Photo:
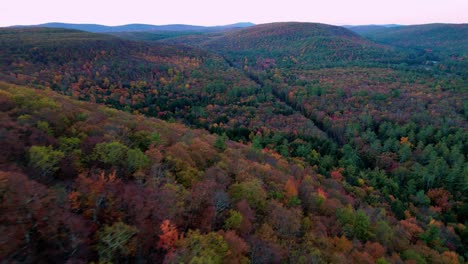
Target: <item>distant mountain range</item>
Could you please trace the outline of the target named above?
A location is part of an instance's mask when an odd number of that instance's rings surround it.
[[[365,34],[376,30],[380,30],[390,28],[396,28],[401,27],[404,25],[393,24],[377,25],[371,24],[373,25],[344,25],[343,27],[347,28],[352,31],[359,34]]]
[[[79,24],[63,23],[53,22],[49,23],[34,25],[26,25],[12,26],[15,27],[37,27],[60,28],[80,30],[84,31],[97,33],[112,32],[131,32],[154,31],[199,31],[208,32],[221,31],[238,28],[242,28],[249,27],[255,25],[255,24],[248,22],[242,22],[233,24],[216,26],[202,26],[179,24],[161,25],[139,24],[131,24],[116,26],[108,26],[97,24]]]

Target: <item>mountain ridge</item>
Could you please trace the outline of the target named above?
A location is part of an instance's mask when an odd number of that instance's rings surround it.
[[[41,27],[60,28],[75,29],[90,32],[96,33],[113,32],[130,32],[153,31],[220,31],[229,29],[238,28],[249,27],[255,24],[248,22],[241,22],[232,24],[213,26],[201,26],[185,24],[171,24],[163,25],[141,24],[137,23],[113,26],[102,25],[100,24],[78,24],[70,23],[54,22],[45,23],[34,25],[16,25],[10,27]]]
[[[192,46],[216,51],[225,55],[238,63],[245,57],[250,57],[254,62],[258,60],[268,60],[283,64],[309,66],[313,64],[317,66],[323,66],[335,61],[358,61],[367,60],[376,61],[392,59],[398,57],[394,53],[392,47],[373,42],[346,28],[327,24],[298,22],[279,22],[255,25],[251,27],[224,32],[200,35],[184,36],[163,40],[163,42]]]
[[[383,28],[363,33],[362,35],[374,41],[391,45],[409,48],[428,49],[432,49],[440,51],[444,53],[457,53],[460,55],[464,53],[468,50],[468,24],[464,23],[460,24],[438,23],[434,23],[428,24],[406,26],[390,28]]]

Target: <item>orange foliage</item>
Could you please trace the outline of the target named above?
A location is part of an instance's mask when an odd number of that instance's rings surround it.
[[[380,243],[376,242],[372,242],[368,241],[365,245],[365,250],[376,260],[384,256],[385,254],[385,249]]]
[[[345,237],[346,236],[343,236],[339,237],[334,237],[333,239],[333,243],[336,251],[339,252],[347,254],[351,251],[353,247],[352,242]]]
[[[419,226],[417,224],[416,218],[412,217],[404,220],[402,220],[400,221],[400,225],[405,228],[407,238],[411,241],[413,242],[417,240],[420,233],[421,234],[423,231],[423,229]]]
[[[291,178],[289,178],[286,183],[284,187],[286,195],[289,198],[296,196],[297,196],[298,192],[296,184]]]
[[[174,225],[170,222],[171,221],[166,219],[161,223],[160,228],[162,232],[162,233],[159,237],[160,239],[158,243],[158,248],[164,249],[165,250],[172,251],[175,244],[179,237],[179,235],[175,225]]]
[[[445,263],[456,264],[460,263],[458,257],[458,256],[455,252],[451,251],[446,251],[442,253],[442,256],[445,262]]]
[[[435,205],[436,205],[442,209],[442,211],[446,211],[450,210],[451,206],[449,202],[449,200],[452,196],[448,191],[442,188],[438,188],[436,189],[432,189],[428,191],[427,195]]]
[[[401,137],[400,140],[400,144],[402,145],[406,144],[407,145],[412,146],[414,145],[410,142],[408,137]]]
[[[371,264],[375,263],[375,262],[371,256],[366,252],[363,252],[355,251],[351,254],[352,258],[352,263],[360,263],[364,264],[366,263]]]
[[[317,193],[318,196],[324,199],[326,199],[328,195],[327,194],[322,188],[318,188]]]

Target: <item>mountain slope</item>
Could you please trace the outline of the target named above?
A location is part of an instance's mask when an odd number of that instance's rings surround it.
[[[314,66],[355,61],[388,61],[397,55],[392,49],[367,40],[347,29],[340,27],[322,24],[310,23],[287,22],[285,23],[275,23],[258,25],[244,29],[224,33],[198,36],[187,36],[168,40],[168,42],[202,47],[211,50],[215,50],[240,63],[246,56],[250,61],[250,65],[254,65],[259,60],[268,60],[267,65],[272,63],[284,66],[291,66],[295,65],[301,67]]]
[[[0,56],[0,79],[20,84],[26,84],[51,88],[78,99],[107,104],[119,109],[134,111],[166,119],[181,119],[186,123],[221,133],[225,132],[233,139],[247,141],[251,133],[263,130],[324,139],[324,134],[308,119],[272,97],[271,92],[259,89],[259,85],[238,70],[232,67],[220,56],[194,48],[155,43],[129,41],[106,35],[61,29],[24,28],[0,30],[0,47],[4,51]],[[290,127],[292,123],[300,124],[299,128]],[[317,139],[316,144],[321,144]]]
[[[385,194],[368,186],[370,179],[361,179],[361,185],[350,185],[344,181],[341,169],[333,170],[331,178],[317,173],[317,166],[312,166],[300,159],[285,159],[275,152],[233,142],[200,130],[193,130],[179,124],[127,113],[88,102],[79,102],[53,92],[1,83],[0,87],[0,130],[3,141],[0,156],[0,229],[2,233],[0,258],[8,262],[129,262],[178,263],[201,259],[210,261],[240,263],[245,262],[264,263],[301,262],[340,263],[344,262],[363,263],[383,262],[398,263],[409,260],[434,260],[443,263],[459,263],[457,254],[439,245],[462,246],[457,233],[465,230],[462,225],[447,227],[438,219],[427,219],[423,213],[415,217],[409,214],[428,211],[437,216],[437,208],[411,208],[403,219],[391,212],[396,205],[388,201]],[[448,194],[442,191],[434,190],[432,199]],[[418,196],[424,203],[429,198],[423,194]],[[383,180],[381,173],[376,170],[375,176]],[[446,210],[451,205],[441,202]]]
[[[426,24],[424,25],[405,26],[394,28],[388,28],[371,31],[363,34],[373,40],[379,42],[397,46],[406,47],[425,49],[429,49],[450,55],[459,55],[463,56],[468,54],[468,24]]]
[[[111,255],[121,257],[114,262],[132,262],[131,257],[162,260],[164,255],[177,256],[173,262],[188,262],[198,250],[189,245],[216,245],[214,252],[222,256],[226,247],[214,231],[236,248],[229,248],[235,263],[248,256],[258,263],[298,262],[315,263],[360,263],[417,261],[464,262],[452,251],[466,255],[468,243],[465,224],[468,215],[466,146],[468,139],[466,79],[444,71],[445,63],[434,65],[423,63],[389,65],[365,50],[368,57],[346,57],[352,49],[331,44],[342,41],[373,46],[381,57],[381,47],[346,30],[315,24],[281,23],[260,28],[250,34],[244,30],[179,38],[199,48],[128,41],[103,35],[80,32],[12,32],[1,37],[1,78],[42,88],[49,88],[82,100],[93,101],[131,112],[161,117],[172,122],[180,121],[219,134],[215,136],[185,128],[182,134],[178,132],[183,126],[159,121],[146,123],[143,117],[83,103],[89,108],[72,111],[78,103],[47,91],[35,92],[25,88],[7,85],[0,104],[3,121],[0,136],[7,144],[6,168],[18,168],[35,180],[43,178],[54,183],[77,170],[86,174],[67,188],[60,197],[70,194],[72,212],[94,222],[90,244],[96,244],[96,230],[114,230],[139,231],[138,243],[129,241],[121,255],[108,253],[105,246],[86,248],[90,255],[82,258],[94,260]],[[68,231],[55,230],[68,257],[75,250],[66,238],[89,233]],[[39,230],[30,231],[39,238],[26,248],[60,248],[55,244],[44,246],[42,232],[47,232],[40,221]],[[101,182],[110,174],[112,180],[119,175],[130,187]],[[25,176],[14,175],[7,178],[18,191]],[[159,186],[156,193],[133,186],[149,182]],[[221,218],[210,217],[217,212],[227,204],[231,206]],[[175,244],[174,229],[188,235]],[[203,182],[206,177],[219,179],[221,185]],[[91,186],[102,186],[106,195],[98,195]],[[319,34],[324,38],[323,45],[312,45]],[[151,208],[142,217],[133,209]],[[159,151],[144,151],[156,141]],[[73,153],[72,158],[63,160],[60,152]],[[227,150],[226,156],[212,154],[216,143],[216,152]],[[158,213],[172,216],[169,225]],[[126,202],[137,199],[144,208]],[[14,229],[22,239],[26,229]],[[157,161],[149,166],[144,155]],[[303,54],[296,47],[309,48],[309,52]],[[225,236],[225,231],[235,231],[236,236]],[[229,195],[208,192],[221,189]],[[4,197],[22,197],[14,192]],[[243,37],[227,37],[241,32]],[[14,242],[23,246],[24,240],[18,239]],[[227,141],[226,137],[247,145]],[[189,229],[198,229],[200,233],[190,233]],[[162,197],[169,197],[169,202],[161,202]],[[308,56],[316,56],[317,60],[307,60]],[[147,245],[135,251],[135,245]],[[174,210],[166,211],[169,203]],[[275,49],[268,49],[270,41]],[[241,152],[231,151],[232,146]]]

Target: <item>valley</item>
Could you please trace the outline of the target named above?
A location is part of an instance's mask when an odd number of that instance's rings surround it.
[[[6,237],[0,243],[0,259],[10,262],[98,262],[186,263],[464,263],[468,258],[468,146],[468,38],[468,25],[434,24],[410,26],[341,27],[316,23],[283,22],[256,25],[244,23],[212,28],[147,28],[112,30],[93,25],[91,32],[53,27],[22,27],[0,28],[0,138],[3,146],[0,155],[0,228]]]

